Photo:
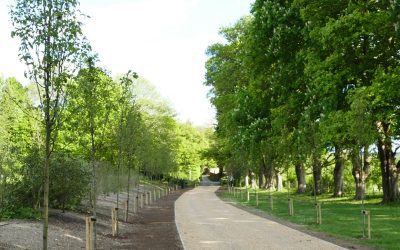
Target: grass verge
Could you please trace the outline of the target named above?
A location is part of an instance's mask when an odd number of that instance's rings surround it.
[[[288,201],[289,195],[287,192],[270,192],[257,190],[258,196],[258,208],[256,202],[256,190],[249,190],[249,202],[247,199],[247,191],[243,188],[234,193],[227,190],[223,192],[223,198],[233,200],[243,205],[254,207],[278,218],[297,224],[306,226],[306,228],[313,231],[322,232],[342,239],[349,240],[368,245],[378,249],[400,249],[400,203],[386,204],[381,204],[381,197],[371,197],[364,201],[363,205],[361,201],[356,201],[349,197],[337,198],[332,198],[329,194],[317,196],[317,202],[321,203],[322,224],[316,224],[317,214],[315,204],[316,202],[313,196],[302,194],[289,194],[293,201],[293,208],[294,212],[293,217],[289,215]],[[367,220],[362,213],[361,210],[369,210],[371,215],[371,239],[367,239]],[[270,195],[272,198],[272,208],[271,206]]]

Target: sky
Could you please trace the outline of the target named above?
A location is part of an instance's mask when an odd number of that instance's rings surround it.
[[[224,41],[218,34],[220,28],[232,25],[241,17],[248,14],[253,0],[81,0],[80,10],[91,17],[85,20],[83,30],[85,35],[100,59],[100,65],[104,67],[114,75],[122,74],[131,69],[155,85],[161,96],[167,100],[176,112],[179,120],[201,126],[207,126],[215,123],[215,111],[207,98],[208,88],[203,85],[205,72],[204,65],[207,59],[205,52],[208,46],[214,43]],[[8,14],[9,6],[13,4],[14,0],[0,0],[0,76],[9,77],[13,76],[23,83],[28,83],[23,74],[25,67],[18,59],[18,42],[9,36],[12,29]]]

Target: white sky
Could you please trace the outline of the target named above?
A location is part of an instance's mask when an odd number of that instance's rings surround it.
[[[244,15],[248,14],[253,0],[81,0],[81,10],[92,18],[85,20],[84,32],[95,51],[99,54],[102,66],[111,71],[113,75],[124,73],[131,69],[135,71],[142,77],[147,79],[156,86],[161,95],[171,103],[181,121],[189,121],[196,125],[209,125],[214,123],[215,112],[207,98],[208,89],[203,85],[205,72],[204,65],[207,58],[205,54],[206,47],[213,43],[222,41],[218,34],[219,28],[232,24]],[[0,75],[7,77],[14,76],[22,82],[28,82],[23,77],[25,66],[19,62],[17,55],[18,43],[10,38],[11,26],[8,15],[9,7],[15,1],[11,0],[0,0]]]

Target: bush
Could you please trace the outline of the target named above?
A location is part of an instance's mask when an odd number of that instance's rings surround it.
[[[63,209],[63,211],[67,208],[72,209],[79,205],[82,198],[89,192],[90,176],[90,171],[86,162],[80,159],[72,157],[62,153],[56,153],[51,160],[50,176],[49,197],[49,202],[51,207]]]

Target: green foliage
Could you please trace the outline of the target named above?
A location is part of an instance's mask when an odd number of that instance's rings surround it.
[[[89,189],[90,177],[90,172],[88,164],[81,160],[82,159],[73,158],[64,153],[57,153],[52,156],[52,167],[50,173],[50,195],[49,197],[50,205],[55,208],[59,208],[63,210],[68,209],[72,209],[81,204],[81,199],[86,195]]]
[[[392,1],[335,1],[305,1],[301,0],[285,1],[257,0],[252,6],[251,15],[241,19],[234,25],[220,30],[227,42],[210,45],[207,53],[209,58],[206,64],[206,85],[211,87],[210,98],[217,110],[216,144],[219,149],[214,151],[219,163],[230,173],[239,177],[249,171],[265,177],[270,186],[278,174],[304,163],[318,190],[321,181],[335,185],[335,190],[343,188],[340,180],[345,179],[347,183],[361,169],[353,162],[352,166],[344,164],[346,158],[351,162],[351,156],[363,155],[363,148],[372,151],[370,145],[377,144],[378,154],[369,154],[381,161],[384,201],[392,201],[400,197],[397,189],[399,177],[399,165],[394,156],[396,152],[394,145],[399,136],[399,94],[397,90],[399,71],[400,42],[398,32],[398,5]],[[362,172],[368,177],[368,164],[364,165]],[[335,155],[335,167],[330,161],[329,154]],[[299,180],[301,172],[296,171]],[[374,179],[376,186],[379,181]]]

